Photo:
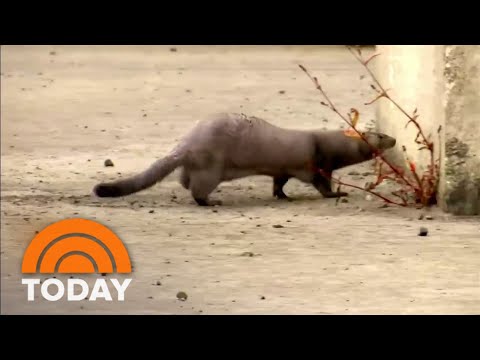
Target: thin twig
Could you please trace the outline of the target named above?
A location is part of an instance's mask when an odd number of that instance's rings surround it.
[[[365,68],[373,80],[377,85],[381,91],[383,96],[385,97],[393,103],[405,116],[409,118],[411,122],[415,124],[419,131],[422,137],[427,144],[431,144],[425,136],[421,127],[414,117],[410,116],[395,100],[393,100],[381,84],[373,72],[368,66],[368,63],[373,57],[370,58],[366,61],[363,60],[361,56],[356,53],[349,45],[347,48],[352,54]]]
[[[386,202],[392,204],[404,207],[407,206],[406,204],[398,203],[390,199],[389,199],[382,195],[371,190],[363,188],[359,186],[351,184],[345,183],[331,176],[328,178],[340,185],[354,188],[367,192],[382,199]],[[324,176],[326,176],[324,172],[319,172]]]
[[[379,157],[409,186],[413,189],[416,187],[410,183],[398,170],[389,163],[379,151],[376,147],[372,146],[365,137],[362,132],[358,131],[354,125],[342,114],[339,112],[331,100],[323,89],[319,83],[317,78],[312,76],[308,71],[303,65],[299,64],[299,66],[306,74],[312,81],[315,85],[317,90],[319,90],[324,98],[328,103],[328,107],[343,119],[362,139],[364,141],[368,144],[372,151],[375,157]]]

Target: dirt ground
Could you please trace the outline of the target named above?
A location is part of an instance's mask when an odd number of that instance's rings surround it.
[[[96,183],[140,171],[167,152],[195,122],[215,112],[236,111],[265,118],[280,126],[302,128],[336,128],[344,124],[319,103],[318,93],[296,64],[302,63],[316,75],[344,113],[356,106],[361,112],[361,125],[373,126],[374,108],[361,105],[372,96],[367,76],[345,49],[325,47],[198,47],[142,46],[116,47],[2,46],[1,57],[1,314],[416,314],[480,314],[480,219],[454,217],[433,209],[433,220],[419,220],[420,210],[381,207],[382,201],[366,198],[364,193],[352,189],[347,203],[322,198],[314,189],[292,179],[284,190],[296,200],[289,202],[274,200],[270,178],[254,177],[222,184],[213,197],[223,200],[223,207],[199,208],[177,181],[177,171],[149,190],[120,199],[95,199],[90,192]],[[93,218],[114,230],[128,248],[134,267],[125,302],[110,301],[51,302],[41,299],[37,288],[35,302],[28,302],[20,270],[23,252],[37,232],[53,222],[70,217]],[[371,170],[370,163],[341,171],[344,180],[363,185],[371,176],[348,174],[354,171],[362,174]],[[428,227],[428,237],[418,237],[419,227]],[[186,301],[177,300],[179,290],[189,295]],[[104,167],[104,159],[111,159],[115,167]],[[101,275],[87,276],[90,285]]]

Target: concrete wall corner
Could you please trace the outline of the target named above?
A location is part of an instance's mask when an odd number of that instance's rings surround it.
[[[480,46],[452,45],[431,45],[424,46],[382,45],[377,47],[377,52],[381,54],[376,60],[375,71],[384,88],[390,88],[389,93],[410,115],[416,107],[420,116],[418,120],[424,132],[434,144],[435,158],[440,160],[440,180],[438,198],[440,207],[447,212],[458,215],[480,215]],[[415,141],[417,130],[412,125],[405,129],[406,117],[392,103],[382,98],[377,104],[377,126],[378,130],[396,137],[398,145],[391,158],[401,165],[405,164],[401,148],[405,146],[410,159],[414,161],[420,171],[424,171],[430,163],[430,157],[428,151],[421,151]],[[436,131],[441,127],[440,137]]]
[[[445,47],[445,69],[444,73],[445,89],[445,124],[442,142],[444,152],[442,158],[442,170],[439,195],[440,205],[446,212],[458,215],[480,215],[480,46],[450,45]]]

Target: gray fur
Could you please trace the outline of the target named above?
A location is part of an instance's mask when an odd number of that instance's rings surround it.
[[[198,205],[213,205],[221,202],[209,200],[209,196],[221,182],[254,175],[265,175],[273,177],[273,195],[279,198],[288,198],[283,192],[283,187],[290,178],[296,178],[304,182],[312,184],[324,197],[336,197],[349,195],[342,192],[338,193],[332,192],[330,181],[308,166],[314,164],[328,173],[346,166],[357,164],[373,158],[371,148],[361,139],[344,136],[343,130],[329,131],[284,129],[269,123],[265,120],[240,114],[220,114],[196,125],[169,154],[155,162],[144,172],[126,179],[96,185],[93,192],[100,197],[114,197],[128,195],[145,189],[162,180],[177,168],[181,166],[180,182],[184,188],[189,189]],[[382,151],[395,146],[395,139],[384,134],[366,131],[365,136],[372,145]]]

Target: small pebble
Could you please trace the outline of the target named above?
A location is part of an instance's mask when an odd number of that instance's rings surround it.
[[[284,226],[278,224],[276,225],[271,226],[274,228],[284,228]]]
[[[433,220],[434,219],[433,216],[429,215],[425,216],[425,219],[428,220]]]
[[[285,94],[285,90],[281,90],[280,89],[279,94]]]
[[[105,159],[104,166],[107,167],[113,167],[114,165],[112,161],[113,160],[108,159],[106,161]]]
[[[160,281],[157,281],[156,284],[157,286],[161,286],[162,285]]]
[[[182,301],[186,301],[188,297],[186,293],[182,291],[181,291],[179,292],[178,292],[176,296],[178,297],[176,298]]]
[[[245,256],[252,257],[254,256],[254,253],[252,252],[245,252],[241,254],[241,256]]]
[[[424,227],[421,227],[418,235],[421,236],[427,236],[428,232],[428,229]]]
[[[170,47],[170,52],[177,52],[177,48],[173,47],[171,49]]]
[[[154,210],[150,210],[149,213],[154,213]]]

